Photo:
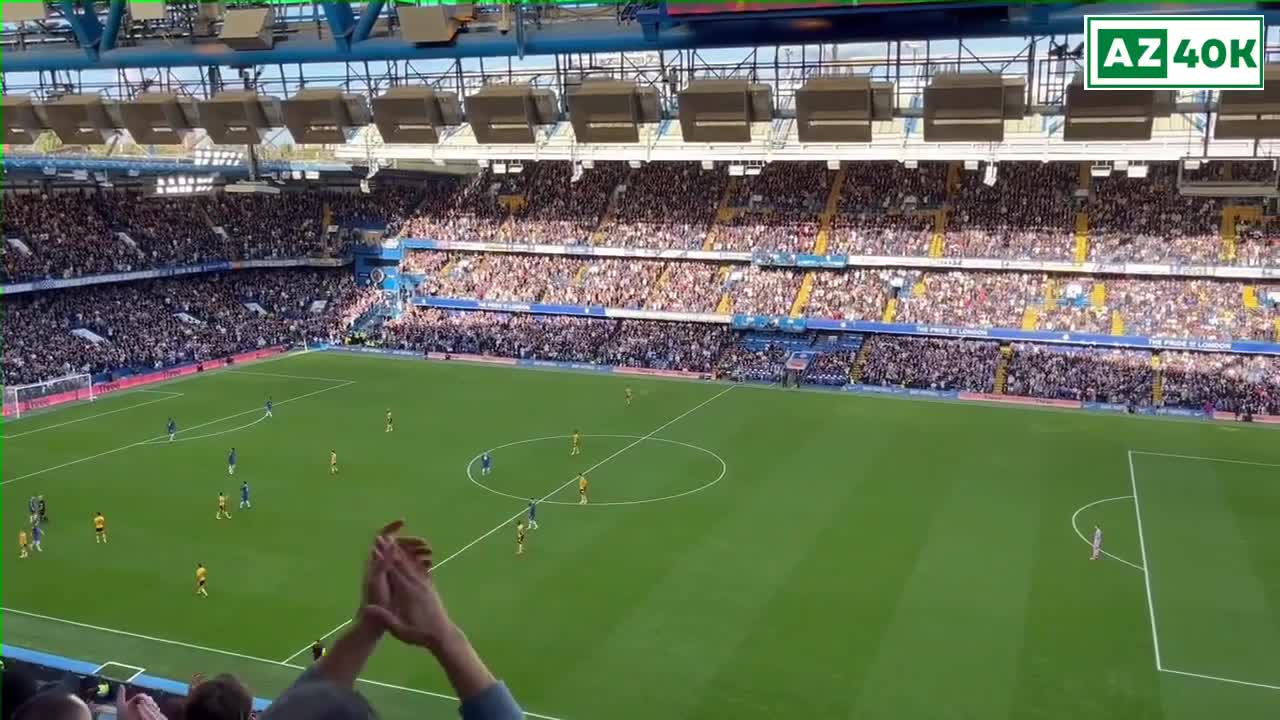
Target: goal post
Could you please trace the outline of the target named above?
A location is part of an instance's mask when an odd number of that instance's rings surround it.
[[[3,416],[7,418],[19,418],[31,411],[77,401],[92,401],[97,397],[91,375],[86,373],[70,375],[41,382],[15,386],[7,386],[3,388]]]

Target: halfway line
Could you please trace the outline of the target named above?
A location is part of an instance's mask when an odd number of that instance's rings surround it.
[[[584,475],[602,466],[665,429],[734,389],[736,385],[730,386],[662,425],[588,468],[575,475],[565,482],[537,500],[538,504],[557,494],[575,481],[578,475]],[[513,521],[522,516],[525,511],[521,510],[432,566],[433,571],[437,571],[446,564],[476,545],[509,525]],[[349,624],[352,621],[348,618],[318,639],[325,640]],[[310,643],[284,660],[288,662],[310,649]]]

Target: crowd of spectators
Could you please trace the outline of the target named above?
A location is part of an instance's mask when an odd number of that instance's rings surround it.
[[[703,170],[699,163],[687,162],[651,163],[630,173],[612,219],[602,225],[601,243],[610,247],[635,247],[685,249],[700,249],[713,222],[728,179],[723,169]]]
[[[1108,280],[1106,284],[1109,304],[1122,313],[1127,334],[1154,337],[1189,337],[1212,340],[1244,339],[1249,333],[1249,319],[1242,302],[1243,287],[1240,283],[1193,279],[1178,280],[1124,278]]]
[[[896,320],[904,323],[949,325],[970,328],[1019,327],[1028,299],[1043,296],[1043,276],[1039,274],[954,271],[923,273],[917,286],[899,302]]]
[[[924,162],[913,168],[898,162],[848,162],[838,211],[845,214],[883,213],[914,208],[925,209],[940,207],[947,197],[947,164],[940,162]]]
[[[145,370],[219,357],[250,349],[302,341],[315,342],[340,338],[346,325],[371,302],[355,285],[350,270],[261,270],[88,287],[13,296],[4,301],[5,339],[2,358],[4,384],[24,384],[80,372],[96,373],[120,369]],[[82,329],[94,336],[87,338],[71,331]]]
[[[566,283],[551,285],[541,301],[550,304],[587,305],[634,309],[644,308],[665,266],[663,262],[637,262],[614,258],[600,258],[577,262],[578,269],[573,279]]]
[[[1036,308],[1036,330],[1111,335],[1114,315],[1126,335],[1275,341],[1280,308],[1264,301],[1255,308],[1244,307],[1245,286],[1238,282],[1203,279],[1072,277],[1064,280],[1047,278],[1041,272],[923,271],[886,268],[862,268],[839,271],[816,271],[803,313],[810,318],[881,321],[890,300],[897,297],[896,322],[978,328],[1022,328],[1027,307]],[[726,292],[731,313],[760,315],[790,315],[807,272],[792,268],[736,265],[727,270],[708,262],[548,255],[419,253],[409,253],[403,269],[427,275],[420,294],[493,301],[582,305],[681,312],[713,312]],[[1265,286],[1257,291],[1265,299]]]
[[[727,326],[689,323],[477,312],[449,312],[417,308],[384,326],[384,342],[394,348],[453,354],[475,354],[503,357],[589,363],[691,372],[708,373],[734,337]]]
[[[508,302],[538,302],[556,287],[567,285],[574,281],[584,264],[581,258],[548,255],[471,254],[452,255],[446,272],[429,278],[419,290],[424,294],[446,297]]]
[[[572,164],[567,162],[541,162],[536,164],[528,190],[525,207],[513,214],[509,236],[512,242],[561,245],[587,244],[602,221],[614,192],[626,180],[628,169],[626,163],[602,161],[587,169],[575,180]]]
[[[1249,356],[1220,353],[1164,352],[1160,358],[1164,369],[1163,389],[1165,405],[1190,407],[1199,409],[1208,406],[1223,412],[1280,415],[1280,358],[1265,356]]]
[[[698,262],[545,255],[440,253],[411,253],[405,271],[425,273],[426,277],[417,292],[424,295],[492,301],[597,306],[682,312],[709,312],[715,309],[722,294],[716,266]]]
[[[1012,395],[1080,401],[1141,405],[1149,405],[1152,400],[1154,377],[1151,352],[1134,350],[1062,346],[1052,346],[1016,343],[1007,369],[1006,392]]]
[[[718,358],[716,375],[740,382],[781,383],[785,376],[785,363],[790,353],[782,344],[771,344],[762,348],[743,345],[732,345]]]
[[[766,165],[759,175],[739,177],[731,180],[727,207],[742,208],[754,211],[771,210],[782,213],[794,213],[815,219],[824,210],[836,172],[827,168],[824,162],[774,162]]]
[[[841,272],[816,273],[805,315],[827,319],[880,321],[889,300],[897,294],[898,290],[893,284],[910,283],[903,271],[888,269],[864,269]]]
[[[946,251],[948,255],[964,257],[1040,260],[1062,260],[1071,258],[1074,213],[1072,195],[1078,181],[1078,167],[1069,163],[1002,162],[997,165],[995,183],[988,185],[982,171],[963,171],[953,197],[947,222]]]
[[[1182,177],[1184,182],[1243,183],[1268,183],[1274,186],[1277,176],[1275,160],[1268,158],[1253,160],[1241,160],[1219,161],[1204,160],[1193,166],[1184,164],[1182,168]]]
[[[800,288],[804,273],[793,269],[779,269],[751,266],[731,271],[728,285],[732,300],[732,311],[739,314],[778,315],[785,315],[789,314]]]
[[[815,356],[806,370],[803,379],[803,383],[832,387],[844,386],[850,382],[850,372],[854,357],[854,353],[846,350],[820,353]]]
[[[1177,166],[1172,163],[1152,163],[1145,178],[1129,178],[1121,173],[1093,179],[1093,190],[1087,209],[1090,227],[1089,257],[1090,261],[1217,264],[1222,256],[1220,235],[1223,201],[1220,197],[1184,195],[1177,188]]]
[[[877,335],[869,338],[861,379],[864,384],[917,389],[948,390],[961,390],[990,393],[994,390],[995,372],[999,357],[999,344],[990,341],[902,336]]]
[[[672,261],[650,295],[647,309],[659,311],[707,313],[715,311],[722,296],[721,269],[713,264],[701,262]]]
[[[928,255],[935,230],[935,220],[932,213],[885,213],[877,212],[852,215],[838,215],[832,219],[828,249],[829,254],[857,255],[904,256],[924,257]]]
[[[497,175],[486,168],[453,192],[445,192],[422,205],[422,212],[416,213],[403,224],[403,236],[441,241],[462,241],[491,242],[508,240],[511,207],[501,198],[522,194],[535,172]]]
[[[1037,330],[1102,334],[1109,334],[1111,330],[1111,309],[1108,303],[1094,306],[1095,288],[1100,285],[1105,289],[1107,283],[1089,277],[1073,276],[1067,281],[1057,285],[1061,293],[1039,311]]]
[[[6,193],[3,198],[3,237],[17,239],[26,249],[4,242],[4,281],[75,277],[110,272],[126,272],[222,261],[335,256],[344,253],[351,235],[343,233],[330,237],[329,225],[342,230],[357,228],[394,234],[423,197],[422,189],[390,184],[369,195],[337,192],[286,192],[279,195],[249,194],[221,194],[184,197],[147,196],[131,191],[68,192],[52,194]]]
[[[745,212],[735,214],[730,218],[713,226],[709,232],[710,249],[717,251],[765,251],[791,253],[811,253],[815,246],[819,225],[816,215],[799,211],[780,211],[767,210],[759,212]]]
[[[1237,260],[1239,264],[1256,267],[1280,267],[1280,222],[1272,220],[1239,227],[1237,235]]]

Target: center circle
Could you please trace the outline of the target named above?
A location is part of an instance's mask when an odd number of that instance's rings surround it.
[[[630,444],[624,446],[617,452],[583,471],[590,477],[596,469],[611,461],[624,450],[649,442],[690,449],[714,459],[721,469],[714,479],[691,489],[655,497],[620,501],[592,502],[586,507],[631,506],[676,500],[705,490],[720,482],[727,475],[727,463],[717,453],[697,445],[663,438],[622,434],[582,435],[584,440],[596,438],[631,440]],[[530,496],[511,493],[492,487],[476,476],[475,469],[484,453],[480,452],[467,463],[466,474],[469,481],[478,487],[496,495],[522,501],[528,501]],[[494,458],[494,467],[498,467],[500,459],[497,452],[510,448],[544,442],[557,441],[567,442],[571,435],[554,435],[515,441],[496,446],[487,450]],[[561,505],[578,505],[578,501],[547,500],[539,500],[540,504]],[[572,484],[573,478],[569,477],[560,489]]]

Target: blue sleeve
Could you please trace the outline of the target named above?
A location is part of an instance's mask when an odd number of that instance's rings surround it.
[[[512,695],[503,682],[497,682],[479,693],[463,702],[460,708],[460,714],[463,720],[523,720],[524,714]]]

